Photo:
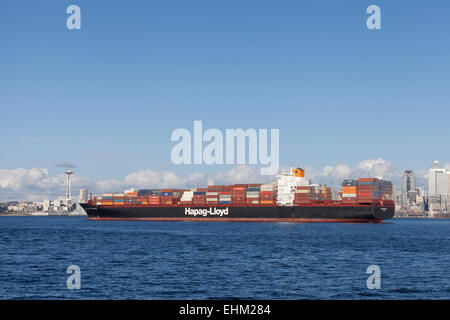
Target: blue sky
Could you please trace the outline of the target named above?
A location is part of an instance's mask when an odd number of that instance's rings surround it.
[[[2,1],[0,13],[0,143],[2,147],[0,168],[10,170],[18,168],[49,168],[53,173],[63,172],[54,164],[64,161],[75,162],[77,174],[95,179],[120,179],[131,172],[162,167],[170,163],[171,133],[176,128],[192,129],[194,120],[202,120],[205,128],[280,128],[280,161],[282,166],[297,165],[319,167],[344,163],[354,167],[362,160],[381,158],[388,160],[398,169],[426,170],[434,159],[449,163],[450,83],[450,2],[446,1],[213,1],[209,0],[183,1],[9,1]],[[366,28],[366,9],[371,3],[381,6],[382,30],[371,31]],[[66,29],[66,8],[72,4],[80,5],[82,15],[82,30]],[[177,172],[212,171],[217,169],[206,166],[172,168]]]

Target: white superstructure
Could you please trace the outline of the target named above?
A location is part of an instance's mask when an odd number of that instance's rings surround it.
[[[304,170],[300,168],[291,168],[288,172],[284,172],[280,173],[277,177],[277,188],[278,186],[277,195],[277,204],[283,206],[293,206],[295,197],[295,192],[298,186],[310,186],[310,181],[305,178],[304,174]]]

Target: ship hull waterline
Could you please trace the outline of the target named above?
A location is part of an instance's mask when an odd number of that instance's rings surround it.
[[[341,206],[294,206],[290,207],[276,206],[193,206],[189,207],[179,206],[98,206],[90,204],[82,204],[83,209],[85,210],[90,220],[117,220],[152,221],[206,221],[251,222],[295,222],[304,223],[317,222],[321,223],[330,222],[343,222],[350,223],[373,222],[380,222],[390,219],[394,216],[394,208],[389,206],[385,207],[373,205]]]

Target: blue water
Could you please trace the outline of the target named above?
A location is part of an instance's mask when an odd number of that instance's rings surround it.
[[[176,222],[89,221],[83,217],[0,217],[0,299],[230,299],[234,298],[253,299],[450,299],[450,220],[394,219],[384,224],[331,224]],[[81,271],[81,290],[69,290],[65,282],[69,276],[66,272],[68,265],[78,265]],[[381,272],[381,289],[369,290],[366,285],[368,265],[379,265]]]

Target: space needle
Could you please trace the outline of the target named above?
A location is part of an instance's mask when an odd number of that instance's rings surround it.
[[[71,190],[70,181],[70,177],[73,173],[74,172],[69,169],[66,169],[68,170],[64,173],[67,175],[67,190],[66,197],[67,199],[71,199]]]

